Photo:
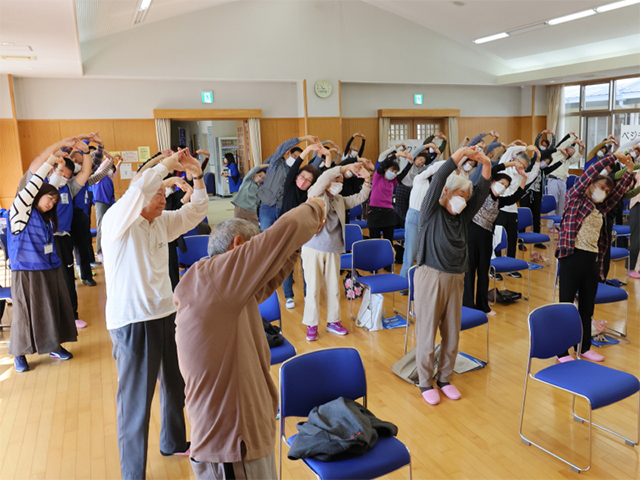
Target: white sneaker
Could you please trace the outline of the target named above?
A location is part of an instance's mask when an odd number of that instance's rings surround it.
[[[287,309],[292,309],[295,307],[295,303],[293,298],[288,298],[287,300],[286,298],[286,303],[285,305]]]

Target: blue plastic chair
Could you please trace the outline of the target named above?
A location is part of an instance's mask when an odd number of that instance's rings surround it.
[[[489,364],[489,322],[487,314],[479,310],[469,308],[463,306],[461,316],[461,332],[479,326],[486,325],[487,340],[486,345],[486,360],[474,357],[485,364]],[[409,289],[408,302],[407,322],[406,327],[404,353],[407,354],[407,348],[410,323],[414,323],[415,319],[414,284],[414,276],[417,266],[414,266],[409,269],[408,274]]]
[[[541,220],[552,220],[554,223],[554,225],[561,223],[562,217],[561,215],[549,214],[551,212],[556,210],[557,206],[556,200],[554,196],[545,194],[542,198],[541,207]]]
[[[499,257],[497,256],[490,260],[490,272],[492,272],[493,278],[493,287],[495,292],[497,293],[496,284],[496,277],[498,273],[503,274],[519,271],[527,271],[528,280],[527,281],[527,296],[523,298],[528,301],[530,294],[530,272],[529,265],[525,260],[521,260],[505,256]],[[506,230],[503,228],[501,242],[496,246],[495,251],[497,253],[507,248],[507,237]],[[503,289],[506,290],[506,275],[503,275]]]
[[[586,471],[591,467],[591,455],[592,445],[591,425],[597,427],[621,438],[629,445],[637,445],[640,438],[640,404],[638,410],[638,417],[636,442],[619,434],[592,422],[592,411],[612,404],[629,397],[640,391],[640,381],[633,375],[581,359],[552,365],[532,374],[532,358],[543,359],[553,358],[582,341],[582,324],[578,310],[573,304],[565,303],[541,306],[531,312],[528,319],[529,329],[529,351],[523,396],[519,431],[522,441],[528,445],[533,445],[569,465],[575,472]],[[527,389],[529,379],[557,388],[573,395],[571,410],[575,420],[589,425],[589,460],[586,468],[582,468],[557,455],[523,436],[523,426]],[[575,414],[575,396],[585,399],[589,408],[588,420]]]
[[[547,243],[551,242],[551,238],[545,234],[532,232],[528,232],[525,230],[533,225],[533,219],[531,211],[529,208],[518,208],[517,218],[518,236],[517,240],[520,245],[531,245],[539,243]],[[524,250],[522,250],[523,261],[524,259]],[[546,266],[550,266],[549,262]]]
[[[572,188],[578,179],[579,177],[575,175],[571,174],[567,176],[566,183],[566,189],[568,193],[571,188]]]
[[[352,272],[353,278],[358,280],[362,285],[370,289],[371,294],[377,294],[392,293],[393,301],[393,309],[396,314],[399,314],[395,307],[395,292],[409,289],[408,279],[394,273],[388,273],[364,276],[362,275],[358,276],[357,271],[374,272],[382,269],[387,266],[391,265],[393,272],[395,252],[390,241],[386,239],[368,239],[355,242],[352,247]],[[350,308],[352,321],[354,318],[352,312],[352,308],[353,300],[350,300]]]
[[[393,238],[394,241],[404,241],[405,239],[405,229],[403,228],[399,229],[394,229]]]
[[[621,238],[629,238],[630,236],[630,226],[626,225],[613,225],[613,229],[616,233],[616,237],[615,244],[617,247],[618,243],[618,239]]]
[[[97,236],[97,229],[90,229],[91,236],[94,238]]]
[[[354,224],[346,224],[345,227],[345,248],[346,252],[351,252],[353,243],[357,241],[361,241],[363,238],[362,230],[358,225]],[[350,270],[352,267],[352,253],[341,254],[340,270]]]
[[[619,334],[624,337],[627,337],[628,319],[628,311],[629,307],[628,296],[628,292],[622,288],[602,283],[598,283],[597,291],[594,303],[595,305],[599,305],[613,303],[626,302],[624,327],[622,331],[618,331],[611,327],[607,327],[607,330],[609,330]],[[560,265],[558,261],[558,267],[556,271],[556,277],[552,297],[552,302],[555,302],[555,295],[558,284]]]
[[[206,172],[204,175],[203,179],[208,196],[209,195],[215,195],[215,178],[212,172]]]
[[[178,253],[178,263],[189,267],[198,261],[207,256],[208,252],[207,249],[209,237],[208,235],[195,235],[197,236],[186,237],[184,238],[187,250],[184,254],[178,247],[177,255]]]
[[[280,380],[279,461],[279,478],[282,479],[282,461],[283,441],[289,447],[295,435],[287,439],[285,435],[285,418],[290,417],[307,417],[312,409],[341,397],[353,400],[363,398],[363,405],[367,408],[367,387],[365,370],[359,352],[353,348],[330,348],[303,353],[281,364],[279,375]],[[311,459],[302,460],[320,480],[373,479],[387,474],[405,466],[409,466],[409,479],[411,479],[411,455],[406,446],[395,437],[380,437],[374,448],[364,455],[333,462],[327,462]]]
[[[269,298],[259,305],[261,317],[271,323],[278,320],[278,326],[282,331],[281,311],[277,291],[275,291]],[[283,345],[271,348],[271,359],[270,364],[273,365],[279,364],[295,356],[297,352],[295,348],[282,334],[284,341]]]
[[[368,228],[366,220],[362,220],[361,218],[363,214],[363,210],[362,205],[357,205],[349,210],[349,224],[357,225],[362,229]]]
[[[619,247],[613,247],[613,245],[610,249],[610,260],[615,261],[625,259],[625,270],[626,280],[624,283],[624,285],[628,284],[629,278],[629,268],[628,264],[630,257],[630,253],[627,249]]]

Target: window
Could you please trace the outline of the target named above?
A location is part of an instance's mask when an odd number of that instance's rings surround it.
[[[420,123],[416,125],[417,131],[417,139],[423,139],[431,135],[435,135],[436,132],[440,131],[438,124],[426,123]]]
[[[563,90],[564,102],[563,107],[563,118],[558,129],[558,141],[567,133],[574,131],[585,143],[585,157],[599,143],[612,133],[617,137],[620,137],[621,125],[640,125],[640,77],[635,77],[590,84],[565,86]],[[583,157],[580,166],[591,159]]]
[[[395,145],[401,141],[411,139],[417,139],[424,140],[429,136],[441,131],[445,120],[441,118],[424,118],[392,118],[390,123],[389,132],[389,146]]]
[[[410,126],[409,124],[391,124],[389,132],[389,141],[400,141],[405,140],[410,138],[409,134]]]

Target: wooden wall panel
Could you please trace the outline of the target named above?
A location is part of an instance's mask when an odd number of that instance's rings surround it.
[[[460,143],[465,136],[472,138],[480,133],[487,133],[491,130],[496,130],[500,136],[501,141],[508,143],[519,138],[521,134],[521,117],[458,117],[458,140]]]
[[[33,160],[38,154],[48,146],[53,144],[62,139],[59,121],[55,120],[18,120],[18,124],[20,140],[20,147],[22,158],[22,170],[25,172]]]
[[[18,182],[22,175],[22,165],[20,159],[20,145],[17,124],[13,119],[0,119],[0,206],[8,210],[15,197]]]
[[[359,132],[363,133],[366,138],[365,148],[363,156],[370,159],[375,163],[379,154],[379,123],[378,118],[343,118],[342,123],[342,143],[338,144],[344,149],[348,141],[354,133]]]
[[[278,146],[285,141],[294,137],[304,135],[304,119],[294,118],[275,118],[267,119],[263,118],[261,121],[261,136],[262,158],[264,160],[275,152]]]
[[[340,117],[308,117],[308,134],[318,136],[321,141],[328,140],[332,140],[343,148],[345,147],[341,143],[342,133],[340,125]]]

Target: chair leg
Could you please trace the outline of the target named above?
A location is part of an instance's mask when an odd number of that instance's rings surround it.
[[[627,337],[628,321],[628,319],[629,299],[625,300],[626,304],[625,317],[623,332],[621,332],[610,327],[607,327],[606,330],[619,335],[625,338]]]
[[[489,364],[489,322],[488,320],[486,327],[486,342],[487,340],[486,347],[486,364]]]
[[[530,295],[530,276],[531,270],[527,269],[528,279],[528,284],[527,297],[524,299],[527,301],[529,301]]]
[[[409,317],[407,317],[407,321],[405,335],[404,349],[404,353],[405,355],[407,354],[408,340],[409,330],[410,322],[408,321],[409,319]]]

